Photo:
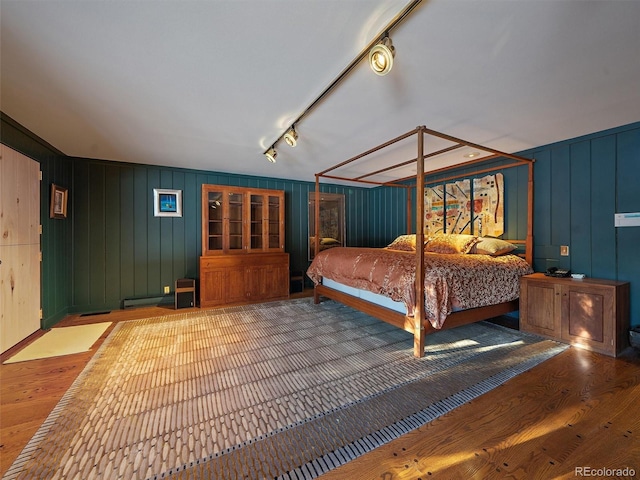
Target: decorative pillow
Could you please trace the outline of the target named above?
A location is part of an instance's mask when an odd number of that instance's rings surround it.
[[[428,238],[424,251],[428,252],[450,254],[467,254],[478,241],[478,237],[472,235],[460,234],[437,234]]]
[[[416,237],[415,233],[410,235],[401,235],[396,238],[393,242],[385,248],[396,250],[407,251],[415,251]]]
[[[339,245],[341,242],[336,239],[328,237],[323,237],[325,238],[321,238],[320,243],[322,245]]]
[[[478,243],[475,244],[470,253],[484,254],[488,255],[497,256],[503,255],[516,249],[517,246],[509,242],[497,238],[487,237],[480,237]]]

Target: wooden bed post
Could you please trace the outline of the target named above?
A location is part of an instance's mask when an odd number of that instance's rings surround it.
[[[425,338],[425,328],[423,323],[425,316],[425,309],[424,280],[425,276],[424,267],[424,186],[425,182],[424,175],[424,134],[423,127],[417,127],[418,135],[417,149],[418,147],[416,178],[416,273],[415,277],[416,307],[414,311],[414,356],[420,358],[424,356]]]
[[[527,218],[527,232],[525,250],[525,259],[529,265],[533,266],[533,217],[534,207],[533,203],[534,199],[534,188],[533,183],[534,179],[533,172],[533,167],[534,161],[532,160],[528,165],[528,195]]]
[[[412,231],[412,210],[411,206],[412,202],[412,196],[411,191],[412,191],[411,187],[406,187],[405,191],[406,195],[407,225],[406,233],[411,235]]]
[[[316,173],[315,178],[315,193],[314,216],[314,258],[318,255],[320,247],[319,229],[320,215],[320,175]],[[317,287],[314,287],[314,304],[320,304],[320,296],[317,290]]]

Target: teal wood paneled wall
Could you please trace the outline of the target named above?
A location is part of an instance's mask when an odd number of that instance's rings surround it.
[[[42,139],[36,136],[4,114],[0,113],[0,141],[15,150],[39,162],[43,177],[41,184],[41,219],[43,230],[41,238],[42,264],[41,306],[43,311],[42,328],[48,328],[59,321],[67,314],[72,297],[71,251],[72,239],[71,223],[69,219],[50,219],[49,214],[51,183],[69,188],[72,180],[72,162],[59,151]]]
[[[631,286],[631,326],[640,326],[640,256],[637,252],[640,244],[640,227],[614,227],[614,213],[640,212],[640,122],[625,126],[530,150],[525,153],[535,158],[534,269],[540,272],[551,266],[559,266],[592,277],[629,281]],[[569,256],[560,256],[560,245],[569,245]]]
[[[216,184],[285,190],[285,250],[290,253],[291,270],[306,270],[309,263],[307,258],[308,220],[308,194],[315,190],[315,183],[246,176],[163,167],[137,165],[88,159],[73,158],[72,214],[73,234],[72,261],[73,295],[69,307],[71,312],[88,312],[119,308],[125,298],[161,296],[165,285],[173,287],[175,279],[183,277],[198,278],[198,261],[201,251],[201,184]],[[371,189],[321,184],[321,191],[344,194],[346,199],[347,241],[348,245],[369,246],[384,245],[405,228],[404,207],[404,194],[390,188]],[[183,191],[183,217],[153,217],[153,188],[179,189]]]
[[[368,191],[368,197],[365,202],[366,213],[369,218],[368,229],[363,233],[364,237],[360,239],[362,244],[373,247],[383,247],[389,244],[393,239],[399,235],[408,233],[407,227],[406,198],[407,192],[404,188],[390,187],[376,187]]]

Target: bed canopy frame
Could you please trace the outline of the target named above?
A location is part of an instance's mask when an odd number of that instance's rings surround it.
[[[445,177],[439,177],[432,183],[452,180],[525,165],[528,166],[527,199],[527,231],[525,239],[508,240],[513,243],[525,245],[524,259],[532,266],[533,256],[533,165],[535,160],[507,153],[432,130],[424,126],[419,126],[414,129],[327,169],[315,174],[315,226],[319,225],[320,217],[320,178],[379,186],[402,188],[406,190],[407,214],[407,233],[410,234],[412,225],[411,190],[416,188],[416,245],[424,245],[424,201],[420,201],[426,185],[425,176],[446,174],[448,171],[471,168],[471,170]],[[333,299],[413,333],[414,337],[414,356],[420,357],[424,356],[425,336],[436,331],[426,319],[424,302],[425,256],[424,249],[416,247],[416,273],[415,280],[416,304],[413,318],[319,284],[314,289],[314,302],[318,304],[321,295]],[[412,136],[416,136],[417,152],[416,158],[387,166],[387,167],[352,177],[337,175],[335,171],[355,162],[366,158]],[[518,300],[495,305],[454,312],[448,316],[443,329],[483,320],[505,314],[518,309]],[[426,160],[439,157],[464,147],[469,147],[478,151],[485,152],[485,156],[464,162],[432,170],[425,171]],[[416,163],[416,174],[385,181],[376,181],[371,178]],[[427,138],[445,140],[452,145],[426,153]],[[487,162],[502,159],[510,163],[486,166]],[[315,234],[315,251],[319,252],[319,236]]]

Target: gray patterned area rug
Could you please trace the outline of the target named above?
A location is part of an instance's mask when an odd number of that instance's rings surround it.
[[[412,357],[413,335],[330,300],[316,306],[308,298],[248,306],[188,313],[119,323],[3,478],[128,479],[191,478],[241,479],[276,478],[314,478],[427,422],[484,393],[563,350],[564,345],[483,322],[429,335],[424,359]]]

